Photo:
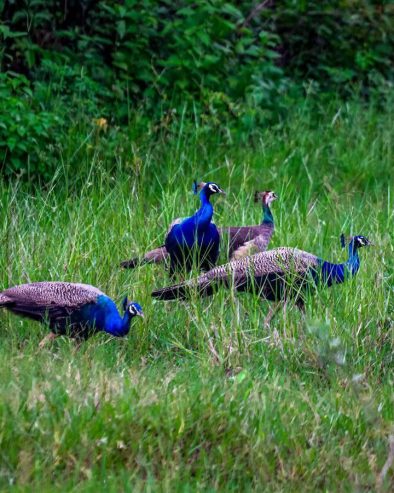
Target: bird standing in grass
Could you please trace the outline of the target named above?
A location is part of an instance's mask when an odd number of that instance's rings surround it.
[[[246,226],[218,227],[221,243],[221,247],[225,246],[228,251],[228,257],[232,260],[263,251],[267,249],[275,228],[274,223],[274,219],[270,207],[271,203],[278,198],[274,191],[264,191],[260,192],[255,192],[254,202],[261,202],[263,210],[263,214],[262,223],[258,225]],[[161,263],[169,260],[169,255],[165,246],[163,245],[147,252],[142,259],[135,258],[121,263],[121,267],[128,268],[134,268],[141,264],[152,263]],[[175,224],[179,224],[183,219],[177,219],[170,225],[169,232]],[[201,188],[206,184],[203,182],[196,186]]]
[[[36,282],[12,287],[0,293],[0,308],[5,308],[16,314],[43,322],[48,321],[51,332],[40,342],[40,347],[44,346],[46,342],[60,335],[66,335],[79,339],[86,339],[98,331],[103,331],[117,337],[125,336],[129,333],[131,320],[136,316],[144,316],[141,306],[135,302],[129,302],[126,297],[123,302],[124,315],[121,317],[114,302],[98,289],[90,285],[64,282]]]
[[[154,249],[149,251],[141,258],[135,257],[129,260],[123,261],[119,265],[124,268],[131,269],[135,268],[140,265],[153,263],[157,264],[159,263],[163,263],[169,260],[169,255],[166,249],[165,244]],[[174,225],[181,223],[185,218],[179,217],[172,221],[167,231],[167,236]],[[193,193],[197,196],[198,189],[203,187],[202,186],[206,184],[202,182],[199,185],[195,180],[193,183]]]
[[[265,191],[261,192],[255,192],[254,202],[261,202],[263,210],[263,214],[262,223],[258,225],[248,226],[227,227],[219,228],[219,233],[222,235],[227,234],[229,243],[229,259],[234,260],[260,252],[266,251],[274,231],[274,221],[270,206],[273,201],[277,199],[276,193],[272,191]]]
[[[211,296],[217,287],[222,286],[240,291],[248,291],[255,292],[261,297],[269,301],[282,302],[293,299],[298,307],[303,311],[305,300],[303,294],[307,288],[313,286],[339,284],[358,273],[360,262],[358,252],[359,248],[370,245],[370,241],[365,236],[355,236],[350,239],[348,247],[349,254],[347,262],[337,264],[326,261],[310,253],[293,248],[283,247],[260,253],[237,260],[232,261],[227,264],[216,267],[194,279],[175,285],[156,290],[152,293],[153,297],[163,300],[186,299],[193,290],[201,296]],[[265,322],[268,324],[275,312],[271,310]]]
[[[215,194],[223,194],[223,191],[215,182],[204,183],[199,193],[200,197],[201,205],[197,212],[193,215],[172,226],[165,240],[165,247],[170,257],[170,276],[174,275],[176,271],[182,271],[186,272],[191,270],[194,262],[203,270],[208,270],[216,265],[219,254],[220,237],[216,225],[212,223],[213,207],[210,201],[210,197]]]

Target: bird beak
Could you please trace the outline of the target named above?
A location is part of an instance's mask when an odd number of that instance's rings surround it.
[[[226,192],[221,189],[219,189],[219,193],[225,195],[226,195]]]
[[[144,320],[145,316],[143,311],[139,311],[138,310],[137,315],[143,318]]]

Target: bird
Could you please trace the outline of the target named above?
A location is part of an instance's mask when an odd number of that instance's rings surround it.
[[[240,258],[254,253],[261,252],[266,250],[273,234],[274,230],[274,219],[270,207],[271,203],[278,198],[277,194],[269,190],[265,191],[256,191],[254,197],[254,203],[262,202],[263,216],[262,223],[258,225],[248,226],[218,227],[221,242],[221,246],[223,246],[225,234],[228,239],[225,244],[227,252],[227,257],[231,260]],[[158,264],[168,261],[169,255],[164,244],[161,246],[147,252],[142,259],[136,258],[122,262],[120,265],[125,268],[134,268],[142,264],[153,263]],[[183,219],[177,219],[170,225],[169,231],[174,224],[180,223]],[[206,183],[202,182],[197,186],[201,188]]]
[[[234,260],[260,252],[266,251],[275,228],[273,216],[270,207],[271,203],[278,198],[277,194],[272,191],[268,190],[263,192],[256,191],[254,197],[254,203],[262,202],[263,216],[261,224],[253,226],[247,226],[225,227],[219,228],[220,235],[228,234],[229,249],[228,253],[230,260]]]
[[[182,270],[186,272],[192,270],[193,262],[196,260],[199,268],[203,270],[208,270],[215,266],[219,255],[220,236],[216,225],[212,223],[213,209],[210,199],[212,195],[225,193],[218,184],[212,182],[201,184],[199,193],[201,205],[195,214],[173,225],[165,238],[165,246],[170,258],[170,266],[169,273],[172,278],[177,271]],[[195,194],[198,191],[197,184],[195,184]]]
[[[156,263],[154,264],[164,263],[169,261],[169,255],[164,244],[158,247],[145,253],[142,259],[136,257],[129,260],[123,261],[120,263],[120,267],[131,269],[135,268],[140,265],[147,264]],[[194,179],[192,188],[194,195],[197,195],[199,190],[200,190],[204,187],[206,183],[202,182],[198,183]],[[181,223],[185,218],[179,217],[172,221],[167,230],[166,236],[168,235],[174,225]]]
[[[122,304],[124,312],[123,318],[119,313],[114,301],[97,288],[87,284],[43,281],[17,285],[0,292],[0,308],[5,308],[18,315],[49,324],[50,332],[40,343],[41,348],[49,341],[63,334],[81,340],[86,339],[98,331],[103,331],[116,337],[126,336],[129,332],[131,320],[136,316],[144,317],[143,310],[137,302],[131,302],[125,297]]]
[[[302,293],[309,287],[322,285],[329,286],[342,283],[357,273],[360,267],[359,248],[373,244],[365,236],[359,235],[350,238],[348,242],[348,260],[343,263],[333,263],[324,260],[315,255],[295,248],[282,247],[245,257],[214,268],[196,278],[174,285],[153,291],[152,296],[161,300],[186,299],[194,290],[201,297],[213,295],[217,287],[222,286],[239,291],[250,291],[258,293],[260,297],[269,301],[286,303],[288,299],[293,299],[300,310],[305,311],[305,298]],[[267,326],[274,313],[271,309],[266,319]],[[341,240],[342,245],[346,242],[342,235]]]

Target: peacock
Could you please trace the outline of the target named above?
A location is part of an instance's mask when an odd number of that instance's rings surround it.
[[[170,258],[170,276],[173,276],[178,270],[191,271],[194,260],[197,260],[198,266],[203,270],[208,270],[214,267],[217,261],[219,254],[220,237],[216,225],[212,223],[213,207],[210,201],[210,197],[215,194],[222,194],[225,192],[215,183],[209,182],[203,184],[199,193],[201,205],[197,212],[193,215],[172,226],[165,239],[165,246]]]
[[[262,223],[258,225],[248,226],[220,227],[218,229],[223,247],[224,238],[227,234],[227,239],[228,257],[232,260],[266,250],[273,234],[274,230],[274,221],[270,206],[273,201],[277,199],[277,194],[272,191],[256,191],[254,198],[255,203],[261,202],[263,209],[263,216]],[[152,263],[160,263],[168,261],[169,255],[164,245],[147,252],[141,260],[137,258],[122,262],[120,265],[125,268],[134,268],[141,264]],[[183,219],[176,219],[170,226],[170,230],[174,224],[180,223]],[[195,189],[204,187],[205,183],[201,182],[199,185],[195,184]]]
[[[0,308],[5,308],[16,314],[42,322],[48,322],[51,332],[40,343],[41,348],[49,340],[61,335],[66,335],[78,339],[86,339],[98,331],[103,331],[117,337],[125,336],[129,333],[131,320],[136,316],[144,316],[141,306],[135,302],[130,302],[126,297],[123,301],[124,314],[121,318],[114,301],[94,286],[85,284],[62,282],[35,282],[15,286],[7,289],[0,293]]]
[[[260,297],[269,301],[282,302],[293,299],[300,310],[304,310],[305,298],[303,294],[308,287],[323,285],[329,286],[342,283],[357,273],[360,267],[359,248],[370,245],[370,241],[364,236],[355,236],[349,239],[348,248],[348,258],[346,262],[337,264],[326,261],[310,253],[294,248],[282,247],[235,260],[204,273],[197,278],[175,285],[156,290],[152,293],[153,297],[163,300],[186,299],[191,292],[195,291],[201,296],[211,296],[219,285],[239,291],[250,291],[258,293]],[[344,243],[343,235],[340,240]],[[274,314],[270,313],[269,318]]]
[[[129,260],[123,261],[120,263],[120,267],[133,269],[140,265],[153,263],[157,264],[162,263],[169,261],[169,255],[164,244],[150,251],[149,251],[144,255],[142,259],[136,257]],[[192,189],[195,196],[204,187],[206,183],[204,182],[197,183],[195,179]],[[173,220],[169,226],[166,234],[168,235],[174,225],[181,223],[185,218],[180,217]]]

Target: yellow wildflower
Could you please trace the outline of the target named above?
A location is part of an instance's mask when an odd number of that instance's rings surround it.
[[[106,118],[98,118],[93,120],[94,124],[101,129],[105,130],[103,131],[107,130],[108,126],[108,122]]]

